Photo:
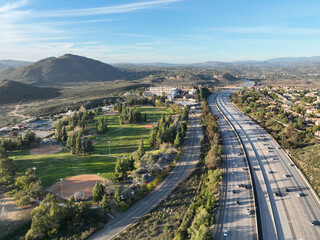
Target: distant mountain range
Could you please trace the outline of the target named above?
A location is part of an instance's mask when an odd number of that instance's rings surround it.
[[[57,58],[53,57],[47,58],[28,65],[16,68],[8,68],[0,70],[0,79],[8,79],[28,84],[31,84],[39,86],[59,86],[64,84],[80,82],[99,82],[117,80],[123,78],[123,73],[119,70],[109,65],[96,60],[91,59],[75,55],[67,54]]]
[[[268,67],[283,67],[300,65],[313,64],[320,65],[320,56],[313,57],[292,57],[274,58],[263,61],[252,60],[236,61],[229,62],[215,61],[209,61],[200,63],[186,64],[181,64],[159,63],[143,63],[139,64],[129,63],[124,63],[114,64],[114,66],[124,67],[129,66],[127,67],[138,66],[143,66],[166,67],[211,67],[228,66],[232,67],[233,66],[245,66]]]
[[[12,68],[28,65],[33,63],[31,62],[15,60],[0,60],[0,70],[6,68]]]
[[[229,67],[273,67],[290,67],[310,65],[320,66],[320,56],[312,57],[284,58],[279,58],[269,59],[265,61],[254,61],[256,60],[227,62],[211,61],[200,63],[186,64],[153,63],[139,64],[127,63],[110,65],[96,60],[80,56],[70,54],[66,54],[60,57],[51,57],[38,61],[34,63],[22,61],[8,60],[0,60],[0,80],[8,79],[14,81],[37,86],[42,86],[61,87],[70,84],[74,84],[86,82],[101,82],[117,80],[129,80],[142,78],[149,74],[146,70],[144,75],[136,74],[138,78],[131,77],[133,73],[142,72],[145,70],[140,68],[140,72],[136,69],[130,73],[124,69],[128,68],[145,67],[149,68],[156,67],[162,68],[179,67],[214,68],[222,67],[226,72]]]

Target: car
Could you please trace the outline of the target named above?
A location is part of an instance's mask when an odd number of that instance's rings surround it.
[[[311,225],[316,226],[320,225],[320,221],[316,221],[312,220],[311,222],[310,220]]]
[[[271,174],[275,173],[273,171],[269,171],[270,175]]]
[[[240,205],[240,202],[238,201],[235,202],[237,203],[235,204]]]
[[[233,175],[236,173],[232,172],[232,176]]]
[[[268,147],[268,149],[273,149],[273,147]]]
[[[282,197],[283,196],[281,192],[280,191],[278,192],[273,193],[276,195],[274,196]]]
[[[251,212],[250,209],[247,209],[247,215],[250,215]]]
[[[238,166],[238,164],[235,164],[236,169]]]
[[[224,237],[227,237],[228,235],[228,230],[224,230]]]
[[[235,194],[237,192],[234,190],[232,190],[232,193]]]
[[[296,166],[292,163],[290,163],[289,166]]]
[[[291,177],[291,175],[287,174],[285,174],[284,177]]]
[[[290,192],[290,189],[288,188],[285,189],[286,192]]]
[[[298,198],[299,197],[303,197],[304,195],[304,193],[297,193]]]

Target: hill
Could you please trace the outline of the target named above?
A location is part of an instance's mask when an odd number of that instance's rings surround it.
[[[57,97],[61,94],[60,93],[59,89],[51,88],[43,88],[29,85],[9,80],[2,80],[4,81],[0,81],[0,105],[4,104],[15,103],[22,101],[26,102],[27,101],[47,99]]]
[[[5,68],[9,68],[12,67],[12,68],[28,65],[33,63],[31,62],[23,61],[15,60],[0,60],[0,70]]]
[[[27,66],[20,67],[16,69],[5,69],[0,72],[0,79],[7,79],[40,86],[59,86],[70,83],[85,82],[99,82],[116,80],[122,78],[123,74],[121,71],[109,65],[99,61],[75,55],[67,54],[57,58],[53,57],[44,59]]]

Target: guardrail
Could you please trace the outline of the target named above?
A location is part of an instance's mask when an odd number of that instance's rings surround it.
[[[244,156],[246,160],[246,162],[249,167],[249,176],[251,180],[253,189],[254,201],[254,206],[256,210],[256,218],[255,216],[256,224],[256,233],[258,237],[258,239],[263,239],[261,228],[261,222],[260,217],[261,219],[260,212],[259,203],[257,199],[256,185],[255,181],[253,177],[252,178],[253,174],[252,166],[249,160],[247,150],[242,146],[244,145],[242,140],[239,136],[239,135],[234,126],[231,122],[225,115],[215,101],[215,103],[214,103],[216,107],[220,113],[229,125],[235,134],[235,135],[244,154]]]

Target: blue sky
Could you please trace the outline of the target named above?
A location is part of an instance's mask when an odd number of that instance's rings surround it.
[[[0,0],[0,59],[14,59],[36,61],[43,58],[71,53],[97,59],[107,63],[128,62],[140,63],[147,62],[190,63],[209,61],[263,60],[276,57],[320,56],[320,0],[184,0],[57,0],[53,1],[45,0]]]

